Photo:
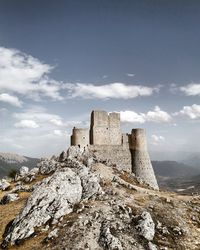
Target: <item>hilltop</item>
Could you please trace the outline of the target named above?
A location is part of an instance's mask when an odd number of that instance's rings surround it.
[[[69,148],[67,152],[63,152],[60,156],[42,160],[34,171],[21,171],[17,182],[12,182],[8,190],[1,191],[0,198],[10,193],[19,195],[16,200],[0,206],[1,222],[1,240],[3,248],[16,249],[65,249],[69,250],[88,249],[94,250],[113,249],[125,250],[152,249],[200,249],[199,233],[200,221],[199,212],[200,200],[199,196],[181,195],[174,193],[154,190],[132,174],[125,171],[120,171],[114,166],[95,158],[92,152],[74,146]],[[26,177],[32,175],[36,176],[33,180],[25,183]]]

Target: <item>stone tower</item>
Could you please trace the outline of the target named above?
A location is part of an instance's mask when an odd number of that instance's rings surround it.
[[[72,146],[77,145],[81,146],[82,147],[89,145],[89,129],[85,128],[78,128],[74,127],[72,133],[71,140],[71,144]]]
[[[136,177],[139,177],[152,187],[155,189],[159,189],[157,181],[154,172],[149,155],[147,148],[147,143],[145,130],[143,129],[132,129],[132,132],[130,136],[130,148],[132,156],[132,172],[135,173]]]
[[[118,113],[109,113],[109,114],[105,111],[92,111],[91,115],[90,132],[90,144],[93,145],[121,145],[122,141],[122,137],[120,123],[120,114]]]

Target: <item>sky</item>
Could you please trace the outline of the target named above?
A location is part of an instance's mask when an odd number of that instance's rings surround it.
[[[0,0],[0,152],[10,152],[35,157],[48,156],[59,153],[69,146],[72,127],[88,127],[91,110],[105,110],[109,112],[120,112],[123,132],[130,132],[132,128],[145,128],[148,140],[148,146],[151,151],[179,151],[200,152],[200,72],[199,68],[200,64],[200,1],[196,0],[104,0],[17,0]]]

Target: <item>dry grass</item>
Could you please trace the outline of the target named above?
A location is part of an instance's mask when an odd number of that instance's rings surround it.
[[[20,212],[24,206],[28,197],[30,196],[30,193],[27,193],[25,192],[20,194],[20,199],[18,200],[5,205],[1,205],[0,208],[0,220],[1,224],[0,231],[0,243],[2,243],[3,238],[3,234],[5,230],[7,224],[15,218]]]

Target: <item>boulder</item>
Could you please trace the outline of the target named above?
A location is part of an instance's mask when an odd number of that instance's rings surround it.
[[[4,190],[3,191],[7,190],[10,186],[10,184],[7,180],[3,179],[1,180],[0,181],[0,190]]]
[[[19,175],[22,177],[26,176],[28,174],[29,170],[29,168],[25,166],[22,166],[19,171]]]
[[[151,213],[149,213],[145,211],[141,214],[139,221],[138,220],[138,225],[136,226],[136,230],[137,230],[139,234],[145,238],[150,241],[153,240],[155,232],[155,225],[150,214]]]
[[[14,193],[11,193],[4,195],[2,199],[0,200],[0,204],[4,205],[11,202],[19,199],[19,195]]]
[[[13,222],[8,231],[8,233],[2,245],[5,249],[9,243],[13,244],[18,243],[23,239],[27,238],[35,234],[35,228],[50,223],[54,224],[64,215],[69,213],[73,211],[73,206],[81,200],[82,193],[82,189],[80,177],[74,172],[69,168],[65,168],[55,172],[52,176],[45,179],[36,187],[32,194],[29,198],[25,207],[23,210],[16,218]]]
[[[109,226],[107,222],[103,222],[101,227],[101,231],[99,241],[100,245],[105,249],[112,250],[123,250],[122,244],[121,243],[119,239],[113,235],[111,234]]]
[[[39,169],[39,173],[44,174],[49,174],[53,172],[57,169],[58,163],[55,159],[50,159],[44,158],[46,159],[42,159],[37,165],[37,166]]]

